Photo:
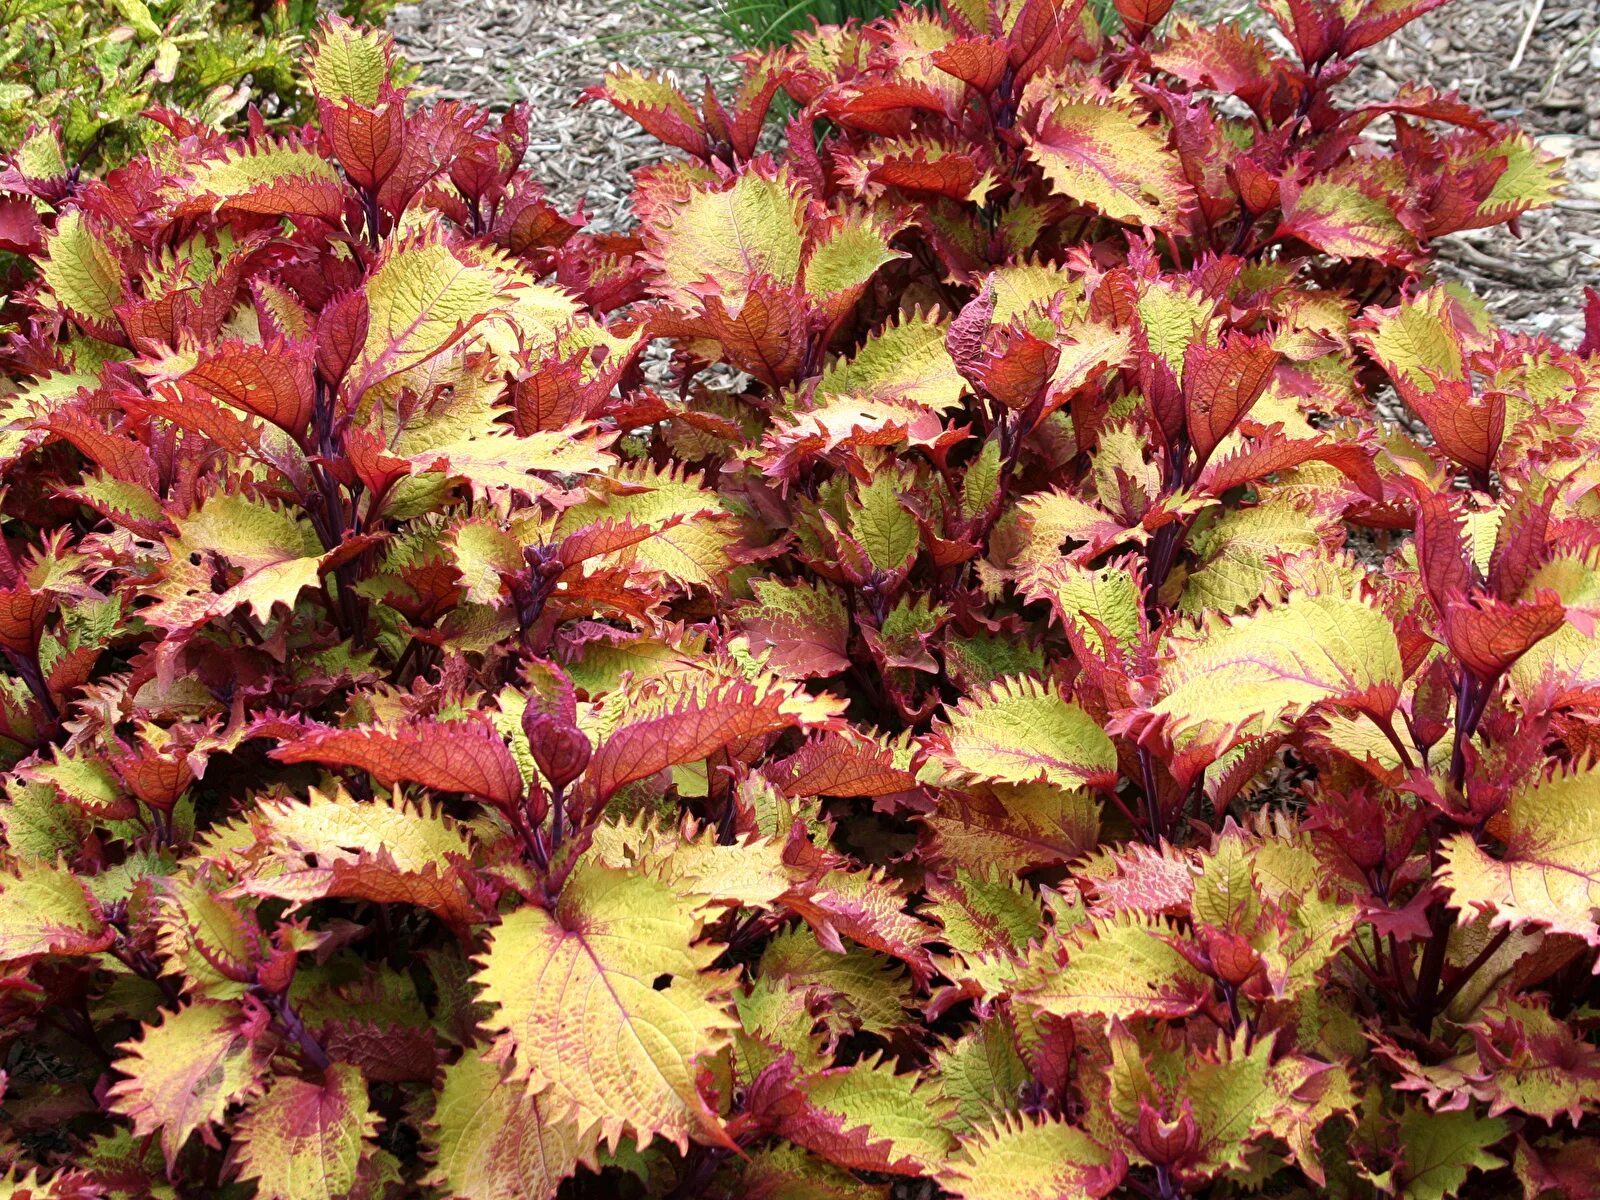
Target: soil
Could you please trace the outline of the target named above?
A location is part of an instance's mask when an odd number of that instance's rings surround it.
[[[1377,46],[1345,86],[1350,95],[1386,98],[1407,81],[1455,91],[1501,120],[1517,120],[1544,149],[1567,159],[1567,193],[1553,208],[1524,216],[1517,234],[1502,228],[1456,235],[1439,243],[1442,273],[1471,285],[1506,326],[1575,343],[1582,334],[1582,286],[1600,287],[1600,5],[1593,0],[1455,0]],[[698,89],[707,73],[726,79],[729,48],[714,34],[677,30],[698,0],[598,0],[422,0],[396,7],[389,23],[405,56],[420,68],[421,82],[443,98],[470,99],[499,109],[523,99],[533,107],[531,164],[556,201],[571,208],[581,202],[596,229],[625,228],[631,170],[660,156],[660,146],[605,103],[574,107],[578,97],[613,62],[655,67]]]

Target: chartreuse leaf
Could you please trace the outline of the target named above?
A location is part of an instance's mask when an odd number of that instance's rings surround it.
[[[996,1119],[1020,1110],[1024,1090],[1030,1078],[1026,1064],[1018,1050],[1016,1034],[1008,1017],[984,1021],[973,1031],[933,1054],[932,1067],[943,1092],[956,1102],[960,1123],[969,1132],[986,1126]]]
[[[1188,577],[1178,607],[1189,614],[1210,610],[1233,614],[1251,607],[1264,593],[1271,577],[1269,559],[1317,547],[1334,536],[1337,525],[1306,507],[1286,502],[1267,503],[1253,507],[1227,510],[1214,522],[1191,535],[1189,545],[1202,565]]]
[[[115,932],[105,925],[83,884],[65,866],[38,859],[21,859],[0,865],[0,963],[48,955],[80,956],[98,953],[111,943]]]
[[[380,382],[417,367],[456,345],[479,323],[510,307],[514,299],[510,275],[497,271],[435,234],[427,232],[389,244],[367,277],[364,289],[369,310],[366,339],[350,371],[357,397]]]
[[[798,186],[786,172],[747,167],[729,183],[695,186],[683,200],[661,214],[653,225],[646,225],[647,246],[661,275],[660,293],[682,307],[695,308],[706,293],[718,295],[731,313],[741,308],[755,280],[765,275],[781,286],[793,283],[799,274],[804,237],[803,202]]]
[[[1316,703],[1347,705],[1386,717],[1396,701],[1404,675],[1396,634],[1386,615],[1356,596],[1295,594],[1284,602],[1271,604],[1230,622],[1212,619],[1190,634],[1169,637],[1158,683],[1163,698],[1150,709],[1176,754],[1175,773],[1183,782],[1241,740],[1283,730]]]
[[[190,166],[186,179],[168,186],[163,196],[181,217],[219,211],[251,214],[309,216],[336,221],[342,211],[345,197],[344,185],[332,161],[312,148],[286,140],[263,138],[251,143],[239,143]]]
[[[839,953],[822,947],[810,930],[803,927],[781,932],[769,943],[760,960],[759,973],[762,977],[785,979],[796,988],[818,988],[830,997],[829,1014],[835,1014],[871,1033],[882,1034],[905,1025],[912,1000],[910,982],[892,959],[849,944]]]
[[[931,753],[957,774],[968,778],[1015,784],[1047,783],[1062,789],[1100,786],[1114,781],[1117,754],[1109,737],[1080,705],[1062,698],[1054,683],[1043,683],[1031,677],[1017,676],[998,681],[986,692],[961,700],[929,742]]]
[[[325,23],[314,40],[305,70],[312,88],[319,97],[372,108],[379,102],[383,85],[388,82],[391,68],[390,38],[382,29],[360,28],[340,18]]]
[[[282,854],[330,857],[349,852],[374,854],[385,851],[400,870],[420,871],[430,865],[443,867],[455,858],[471,859],[474,845],[456,822],[439,812],[429,812],[396,799],[358,802],[345,791],[326,792],[311,788],[304,804],[288,799],[260,801],[251,818],[257,842]]]
[[[595,1146],[593,1131],[580,1137],[571,1121],[551,1118],[549,1093],[529,1096],[522,1082],[507,1079],[502,1067],[470,1047],[460,1060],[447,1069],[433,1114],[430,1140],[435,1169],[428,1181],[448,1200],[548,1200],[581,1163],[593,1166]]]
[[[1445,287],[1435,287],[1404,299],[1393,309],[1371,308],[1364,314],[1363,324],[1370,327],[1356,336],[1392,377],[1408,379],[1417,386],[1428,386],[1429,372],[1447,379],[1463,378],[1464,366],[1461,334],[1455,326],[1460,305]]]
[[[1409,1107],[1399,1120],[1398,1135],[1401,1163],[1396,1172],[1396,1194],[1407,1200],[1444,1200],[1455,1195],[1473,1170],[1492,1170],[1505,1162],[1487,1149],[1506,1136],[1509,1127],[1503,1119],[1482,1117],[1470,1110],[1441,1112]]]
[[[817,397],[846,396],[857,402],[864,400],[883,401],[942,412],[957,406],[966,386],[945,346],[947,322],[936,321],[918,312],[903,317],[874,332],[848,361],[837,360],[830,364],[816,384]]]
[[[1455,907],[1491,913],[1493,924],[1515,929],[1531,926],[1577,936],[1592,945],[1600,945],[1600,928],[1595,915],[1600,906],[1600,805],[1594,801],[1600,782],[1600,765],[1592,762],[1524,783],[1515,788],[1503,816],[1506,824],[1503,848],[1496,856],[1485,851],[1469,834],[1454,834],[1443,843],[1441,878]]]
[[[1104,652],[1103,633],[1109,633],[1117,647],[1125,648],[1137,645],[1141,631],[1142,600],[1138,583],[1128,568],[1117,566],[1088,568],[1058,557],[1052,562],[1019,572],[1018,582],[1027,600],[1048,600],[1062,625],[1075,631],[1091,648]]]
[[[264,622],[279,604],[292,609],[302,589],[318,585],[325,553],[310,525],[289,510],[236,493],[221,493],[207,498],[199,509],[175,521],[177,537],[168,539],[169,559],[164,579],[152,592],[162,601],[141,613],[149,623],[174,631],[192,628],[242,607]],[[217,590],[218,577],[230,586]]]
[[[1508,675],[1513,688],[1524,705],[1546,707],[1538,701],[1544,696],[1559,703],[1561,697],[1600,690],[1600,641],[1570,620],[1550,636],[1539,641],[1513,664]],[[1524,597],[1532,597],[1541,588],[1550,588],[1570,611],[1600,613],[1600,554],[1577,546],[1568,550],[1555,545],[1550,558],[1533,572],[1524,590]]]
[[[592,853],[609,867],[642,872],[658,879],[679,891],[736,907],[770,907],[799,879],[801,872],[784,864],[781,843],[775,839],[749,838],[723,845],[713,827],[702,830],[666,828],[642,814],[632,823],[605,824],[595,831]]]
[[[1278,230],[1279,236],[1292,235],[1328,255],[1346,259],[1372,258],[1384,262],[1403,262],[1414,256],[1418,247],[1413,235],[1402,222],[1393,207],[1370,186],[1329,174],[1315,177],[1302,188],[1284,188],[1284,219]]]
[[[1158,278],[1149,282],[1141,291],[1135,307],[1150,351],[1162,356],[1180,380],[1184,377],[1186,353],[1192,345],[1215,345],[1220,320],[1216,299],[1185,279]]]
[[[1147,1016],[1177,1018],[1195,1011],[1209,993],[1209,982],[1166,940],[1171,931],[1160,921],[1126,913],[1113,918],[1093,920],[1053,943],[1046,943],[1031,956],[1029,973],[1018,993],[1021,1003],[1056,1016],[1088,1016],[1108,1019]],[[1065,963],[1058,962],[1064,951]]]
[[[897,1073],[891,1060],[864,1059],[852,1065],[823,1072],[804,1082],[801,1089],[805,1102],[803,1112],[786,1113],[781,1131],[793,1142],[813,1150],[846,1167],[908,1175],[926,1174],[947,1158],[955,1142],[945,1127],[954,1106],[937,1088],[913,1072]]]
[[[963,955],[989,954],[1019,951],[1041,934],[1045,914],[1037,896],[1026,884],[1004,872],[979,872],[958,868],[951,880],[932,883],[928,888],[933,901],[924,912],[940,924],[943,942]]]
[[[698,898],[684,895],[657,879],[586,859],[574,869],[551,912],[531,905],[508,914],[494,932],[476,978],[492,1011],[484,1025],[496,1034],[495,1058],[514,1062],[513,1076],[544,1103],[547,1119],[567,1122],[581,1135],[596,1127],[611,1146],[626,1134],[645,1144],[660,1136],[684,1148],[692,1137],[717,1143],[727,1140],[719,1121],[696,1087],[697,1063],[722,1049],[737,1024],[728,1004],[733,976],[708,970],[720,949],[697,942],[705,921]]]
[[[1524,131],[1512,131],[1498,140],[1488,151],[1489,157],[1503,159],[1505,163],[1489,194],[1480,205],[1478,220],[1480,224],[1501,223],[1524,211],[1549,205],[1559,197],[1561,183],[1560,160],[1538,148],[1532,137]]]
[[[108,1093],[112,1109],[132,1119],[136,1136],[159,1135],[168,1170],[193,1131],[220,1123],[228,1106],[255,1093],[261,1085],[267,1057],[262,1048],[252,1043],[242,1027],[236,1007],[199,1001],[166,1016],[159,1025],[145,1026],[140,1039],[125,1043],[114,1068],[127,1077],[115,1083]]]
[[[1506,997],[1484,1007],[1474,1028],[1486,1079],[1479,1094],[1490,1093],[1492,1114],[1515,1110],[1555,1125],[1564,1115],[1575,1127],[1600,1100],[1600,1051],[1579,1036],[1570,1025],[1554,1016],[1542,1002],[1526,1003]]]
[[[960,1200],[1096,1200],[1111,1193],[1126,1172],[1126,1160],[1120,1152],[1107,1149],[1083,1131],[1053,1116],[1027,1117],[1008,1117],[962,1141],[961,1156],[948,1161],[938,1170],[938,1183]]]
[[[239,1178],[255,1181],[258,1200],[326,1200],[347,1195],[354,1187],[364,1159],[377,1148],[371,1143],[380,1122],[369,1101],[361,1068],[337,1062],[327,1068],[319,1081],[279,1075],[265,1096],[255,1102],[240,1120],[234,1135]]]
[[[68,209],[58,218],[55,228],[46,239],[48,257],[39,270],[41,278],[58,305],[70,315],[87,321],[92,326],[108,330],[116,325],[115,308],[127,298],[124,273],[112,246],[79,209]]]
[[[890,242],[897,228],[870,215],[848,212],[832,215],[816,237],[807,244],[802,272],[807,293],[813,297],[836,304],[853,296],[881,267],[906,255],[904,251],[892,249]]]
[[[1058,95],[1042,98],[1042,115],[1034,128],[1023,129],[1030,156],[1041,168],[1053,189],[1114,219],[1132,224],[1177,228],[1184,208],[1193,201],[1193,192],[1161,129],[1150,126],[1148,114],[1131,101],[1076,94],[1064,88]]]
[[[898,483],[892,473],[885,471],[875,475],[870,484],[860,489],[857,506],[850,509],[850,532],[865,552],[873,567],[888,574],[908,570],[920,546],[920,533],[915,519],[901,501]]]

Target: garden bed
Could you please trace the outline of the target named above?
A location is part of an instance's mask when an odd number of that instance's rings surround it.
[[[1507,325],[1574,343],[1581,333],[1581,287],[1600,285],[1600,91],[1585,86],[1600,74],[1600,9],[1587,0],[1455,0],[1377,47],[1353,76],[1350,88],[1384,98],[1408,81],[1459,92],[1498,119],[1516,119],[1548,150],[1568,158],[1569,194],[1553,208],[1524,217],[1520,239],[1499,227],[1449,238],[1441,256],[1447,273],[1469,284]],[[661,9],[610,0],[425,0],[396,8],[389,22],[404,55],[421,69],[421,81],[446,98],[468,99],[498,107],[525,99],[533,108],[531,163],[558,202],[571,207],[582,201],[597,229],[625,227],[631,170],[658,157],[659,147],[636,125],[607,104],[575,107],[576,98],[615,61],[664,69],[696,84],[706,71],[727,75],[726,48],[705,36],[673,30]]]

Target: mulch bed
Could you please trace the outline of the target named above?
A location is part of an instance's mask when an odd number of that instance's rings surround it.
[[[421,69],[420,82],[442,98],[474,101],[497,109],[525,100],[532,111],[529,163],[556,203],[570,210],[582,201],[593,228],[610,231],[629,225],[630,171],[662,157],[662,146],[606,103],[575,105],[583,89],[599,81],[611,62],[669,70],[681,80],[700,86],[708,69],[726,77],[728,48],[714,45],[705,37],[669,32],[662,14],[626,0],[427,0],[394,8],[389,24],[404,57]]]

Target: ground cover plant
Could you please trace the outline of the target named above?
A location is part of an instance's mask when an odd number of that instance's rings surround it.
[[[315,0],[93,0],[5,0],[0,5],[0,149],[15,151],[29,129],[49,120],[59,124],[67,165],[90,173],[121,164],[148,141],[153,127],[139,115],[153,103],[180,108],[196,119],[220,121],[237,115],[252,101],[271,118],[305,120],[305,93],[297,73],[305,42],[320,17]],[[374,20],[390,7],[386,0],[345,0],[334,9],[352,17]]]
[[[231,140],[173,111],[149,153],[99,181],[25,155],[0,176],[38,281],[10,298],[3,424],[0,965],[4,1194],[21,1197],[803,1197],[1404,1196],[1591,1196],[1600,1158],[1600,1051],[1594,1044],[1600,869],[1598,297],[1581,348],[1505,333],[1428,271],[1433,241],[1546,203],[1558,176],[1525,135],[1424,88],[1372,108],[1338,103],[1354,55],[1435,4],[1271,0],[1283,44],[1121,5],[1124,32],[1106,39],[1073,3],[964,4],[812,33],[748,61],[737,96],[687,98],[653,76],[616,72],[596,89],[676,150],[638,174],[635,234],[595,236],[549,205],[521,162],[531,133],[521,112],[407,103],[385,37],[333,21],[310,54],[317,123]],[[797,107],[774,151],[762,151],[764,115],[781,89]],[[667,381],[645,362],[650,344],[672,347]]]

